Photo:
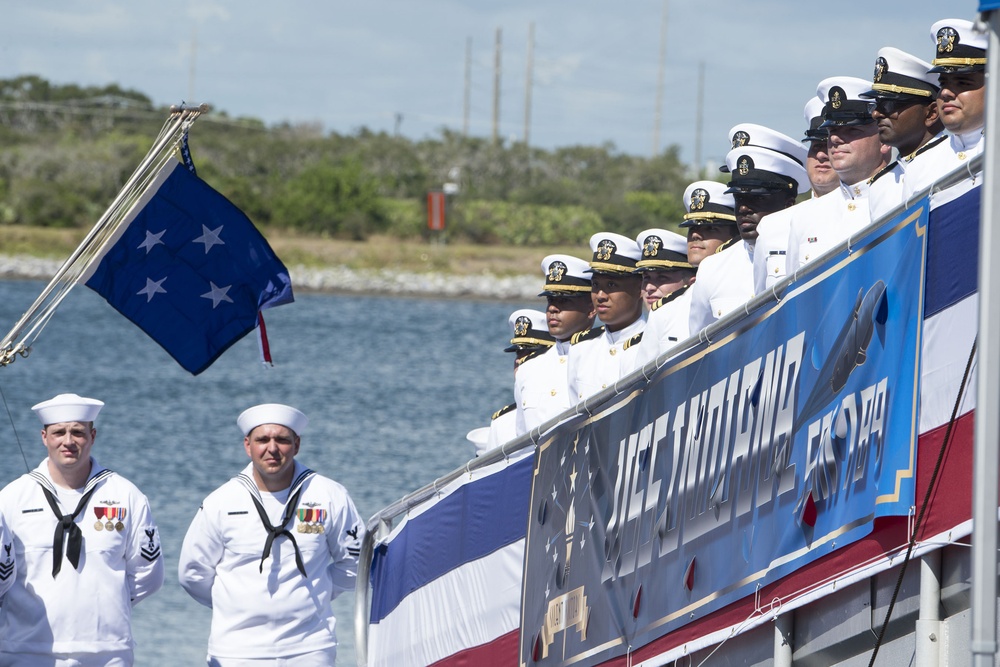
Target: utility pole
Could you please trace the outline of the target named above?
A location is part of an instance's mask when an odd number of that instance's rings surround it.
[[[501,67],[501,47],[502,35],[501,28],[498,27],[496,31],[495,46],[494,96],[493,103],[492,134],[492,141],[494,144],[498,143],[499,133],[500,97]]]
[[[699,62],[698,77],[696,112],[695,147],[694,152],[694,163],[698,178],[702,178],[702,141],[703,127],[704,105],[704,84],[705,62]]]
[[[190,61],[189,72],[189,88],[188,99],[191,104],[196,104],[197,102],[195,98],[195,78],[196,64],[197,42],[197,28],[196,25],[192,27],[192,35]]]
[[[534,22],[529,22],[529,29],[527,50],[526,71],[525,105],[524,120],[524,129],[523,140],[526,147],[529,145],[532,89],[533,59],[534,33]]]
[[[662,121],[662,113],[665,83],[666,52],[667,34],[668,0],[663,0],[660,42],[659,63],[658,82],[657,80],[653,133],[652,158],[659,154],[660,144],[660,129]]]
[[[471,100],[471,61],[472,41],[472,37],[467,37],[466,45],[465,64],[465,80],[463,106],[463,127],[462,134],[463,138],[468,138]]]

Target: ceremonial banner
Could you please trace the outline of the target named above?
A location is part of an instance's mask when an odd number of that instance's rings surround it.
[[[483,667],[516,664],[525,528],[533,462],[530,456],[510,463],[504,461],[470,473],[445,487],[431,500],[414,509],[393,530],[390,535],[376,544],[370,575],[372,593],[367,664],[371,667]]]
[[[82,280],[164,348],[183,367],[194,375],[203,371],[229,347],[256,327],[260,310],[294,301],[288,271],[244,213],[177,161],[169,159],[111,239],[103,255],[91,265]]]
[[[770,303],[666,363],[647,382],[641,376],[622,393],[588,409],[539,445],[532,485],[525,558],[525,585],[521,608],[520,664],[591,666],[626,653],[721,608],[866,535],[878,516],[905,516],[913,504],[928,211],[926,198],[847,250],[810,269],[777,303]]]

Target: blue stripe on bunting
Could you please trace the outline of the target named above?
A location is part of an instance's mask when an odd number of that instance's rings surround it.
[[[431,509],[412,519],[391,542],[375,549],[371,571],[371,622],[376,623],[387,616],[407,595],[452,570],[488,555],[505,546],[525,537],[534,457],[528,456],[501,471],[465,485],[439,502]]]
[[[976,188],[952,201],[930,210],[929,217],[927,249],[926,291],[924,317],[930,317],[976,292],[978,280],[980,187]]]

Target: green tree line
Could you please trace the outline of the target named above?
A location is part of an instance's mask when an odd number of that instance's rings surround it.
[[[675,227],[684,213],[682,192],[691,179],[674,146],[652,159],[624,154],[613,145],[568,147],[549,150],[467,136],[443,128],[435,138],[415,140],[362,129],[352,134],[327,133],[314,124],[282,124],[269,127],[256,118],[236,118],[216,109],[195,122],[190,135],[191,152],[200,176],[244,210],[258,225],[287,228],[321,235],[357,239],[380,233],[413,240],[426,234],[426,194],[451,180],[459,190],[448,198],[447,238],[485,244],[557,245],[585,243],[596,231],[611,230],[632,236],[649,227]],[[140,92],[115,86],[97,87],[54,85],[36,75],[0,80],[0,225],[90,227],[119,190],[151,144],[168,112]]]

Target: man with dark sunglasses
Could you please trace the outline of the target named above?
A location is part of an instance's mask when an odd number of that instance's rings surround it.
[[[891,47],[878,50],[871,89],[861,95],[875,100],[875,106],[872,115],[876,122],[881,143],[897,148],[899,157],[871,179],[869,200],[873,220],[889,212],[909,199],[915,191],[929,185],[939,170],[932,149],[947,140],[936,102],[938,94],[937,75],[929,72],[931,65],[907,53]]]

